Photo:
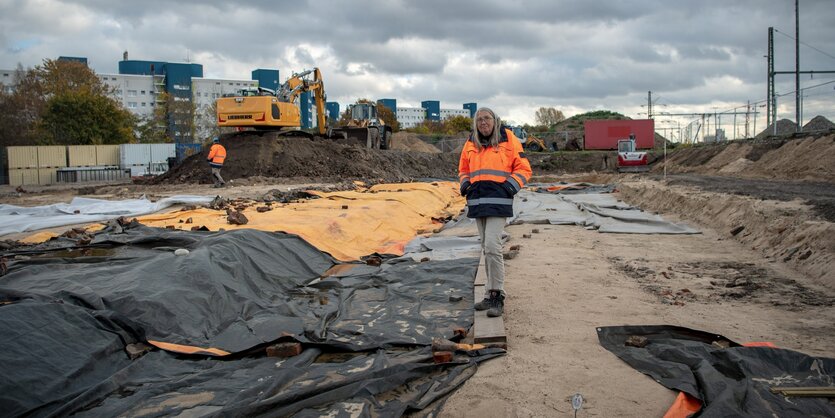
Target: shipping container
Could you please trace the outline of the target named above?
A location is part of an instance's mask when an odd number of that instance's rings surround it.
[[[57,183],[63,183],[94,182],[109,182],[129,178],[129,173],[117,167],[85,167],[81,168],[65,168],[57,170]]]
[[[96,145],[96,166],[118,166],[120,162],[120,149],[119,145]]]
[[[654,147],[654,120],[650,119],[643,120],[587,120],[584,124],[584,144],[583,148],[589,150],[618,150],[617,140],[628,139],[631,133],[635,135],[637,149],[649,149]]]
[[[170,144],[166,143],[167,144],[151,144],[151,152],[150,161],[156,163],[163,162],[167,162],[168,158],[172,158],[176,157],[176,153],[175,144],[171,143]]]
[[[97,165],[96,145],[72,145],[67,147],[68,166],[73,167],[95,166]]]
[[[37,146],[38,158],[38,168],[52,168],[67,167],[67,146]]]
[[[151,148],[150,144],[121,144],[119,149],[120,167],[127,169],[132,166],[147,166],[151,161]]]
[[[57,183],[57,179],[56,175],[58,168],[39,168],[38,171],[38,184],[43,185],[49,185]]]
[[[9,169],[9,184],[12,186],[31,185],[35,185],[39,184],[38,173],[38,168],[18,168],[16,169]]]
[[[13,146],[7,147],[8,163],[8,169],[31,168],[38,168],[38,147],[34,146]]]

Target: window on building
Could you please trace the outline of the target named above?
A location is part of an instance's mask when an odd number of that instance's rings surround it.
[[[137,102],[128,102],[127,106],[129,107],[127,108],[137,108]]]
[[[137,95],[137,90],[127,90],[127,96],[130,97],[136,97]]]
[[[154,107],[154,103],[152,102],[150,102],[149,105],[150,107]]]
[[[116,81],[117,79],[114,77],[111,78],[112,81]]]
[[[141,105],[141,107],[146,107],[146,102],[142,102]]]
[[[146,93],[146,91],[145,90],[141,90],[141,95],[145,95]]]

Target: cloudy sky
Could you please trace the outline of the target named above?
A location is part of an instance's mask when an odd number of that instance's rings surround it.
[[[647,92],[652,90],[655,112],[696,113],[729,111],[750,101],[763,103],[766,95],[766,62],[768,26],[775,26],[776,71],[794,71],[794,0],[689,0],[505,1],[398,1],[224,1],[0,0],[0,68],[30,67],[61,55],[86,57],[96,73],[114,73],[125,49],[131,59],[202,63],[205,77],[248,79],[253,68],[278,68],[283,79],[291,73],[315,66],[321,67],[329,99],[344,105],[358,98],[397,98],[399,106],[418,106],[421,100],[440,100],[443,108],[459,108],[467,101],[494,108],[504,119],[519,123],[533,123],[536,108],[552,105],[569,116],[591,110],[613,110],[635,118],[646,117]],[[835,71],[835,2],[831,0],[800,0],[801,70]],[[835,122],[835,74],[802,75],[804,121],[820,113]],[[778,118],[796,119],[794,94],[778,98]],[[778,94],[794,92],[794,75],[777,77]],[[683,125],[695,117],[666,118],[658,127]],[[757,131],[764,127],[765,107],[757,117]],[[726,114],[721,123],[732,123],[733,117]]]

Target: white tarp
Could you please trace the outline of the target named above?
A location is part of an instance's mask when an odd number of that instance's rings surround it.
[[[124,216],[132,217],[154,213],[173,205],[184,204],[203,205],[211,202],[214,197],[204,196],[180,195],[161,199],[155,202],[150,201],[144,197],[138,199],[114,201],[77,197],[68,204],[64,203],[33,207],[22,207],[4,204],[0,204],[0,236],[10,234],[62,226],[80,224],[100,222]]]
[[[573,224],[596,228],[599,232],[618,233],[661,234],[695,234],[700,232],[688,226],[666,221],[661,216],[646,212],[617,200],[613,195],[606,193],[566,194],[537,193],[521,190],[514,200],[514,212],[516,216],[507,220],[512,224]]]

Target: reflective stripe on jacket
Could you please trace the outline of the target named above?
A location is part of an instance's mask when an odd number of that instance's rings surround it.
[[[226,156],[226,150],[223,146],[218,143],[216,143],[211,146],[209,154],[207,159],[211,167],[222,167]]]
[[[482,147],[479,152],[473,141],[478,141],[477,136],[471,135],[469,140],[465,143],[459,162],[459,177],[462,195],[466,195],[468,208],[468,217],[473,218],[497,216],[502,217],[508,217],[513,216],[513,196],[527,184],[532,173],[530,164],[519,141],[509,128],[501,126],[501,137],[497,149],[491,146]]]

